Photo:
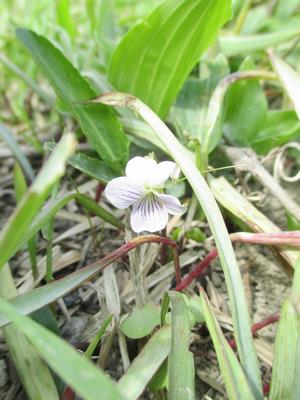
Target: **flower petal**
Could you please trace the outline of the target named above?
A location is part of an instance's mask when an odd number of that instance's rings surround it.
[[[177,165],[176,163],[169,161],[164,161],[156,165],[158,166],[154,169],[153,169],[151,177],[149,184],[150,187],[155,188],[163,187],[163,186],[167,180],[171,177],[172,179],[176,179],[178,178],[180,173],[180,169]]]
[[[107,185],[104,192],[107,199],[116,207],[120,209],[124,209],[128,207],[140,199],[143,195],[143,188],[130,180],[126,177],[119,177],[110,181]]]
[[[143,231],[147,231],[152,233],[158,231],[162,229],[167,225],[168,219],[168,214],[167,210],[162,201],[155,195],[151,194],[145,196],[134,205],[131,215],[130,223],[133,230],[137,233],[139,233]]]
[[[186,209],[185,207],[181,205],[180,201],[175,197],[170,195],[163,194],[159,194],[158,196],[159,198],[164,204],[169,214],[174,215],[178,215],[183,213],[187,210]]]
[[[126,170],[126,176],[132,181],[136,183],[144,186],[148,186],[151,179],[152,173],[157,169],[157,164],[155,160],[147,157],[142,157],[138,156],[133,158],[127,163]]]

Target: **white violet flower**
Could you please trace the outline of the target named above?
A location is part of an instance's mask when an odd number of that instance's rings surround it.
[[[120,209],[124,209],[133,206],[130,222],[132,228],[137,234],[143,231],[154,232],[159,231],[167,225],[168,219],[168,213],[172,215],[182,214],[186,210],[177,198],[163,193],[163,191],[166,181],[170,178],[177,179],[180,173],[180,169],[174,162],[166,161],[158,163],[153,159],[146,157],[138,157],[131,158],[127,164],[125,172],[126,176],[119,177],[112,180],[107,184],[105,191],[106,198],[116,207]]]

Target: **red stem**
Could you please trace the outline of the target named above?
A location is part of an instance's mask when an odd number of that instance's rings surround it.
[[[213,259],[217,257],[218,253],[217,249],[213,249],[202,261],[198,263],[194,269],[188,274],[186,278],[182,279],[181,281],[175,288],[176,291],[181,291],[184,289],[206,269],[213,260]]]
[[[280,319],[280,315],[276,313],[275,313],[252,325],[251,330],[253,335],[255,335],[256,332],[265,327],[271,324],[276,322]],[[236,348],[236,343],[234,339],[232,339],[228,341],[229,345],[233,348]]]
[[[239,242],[257,244],[277,245],[281,245],[300,246],[300,231],[294,231],[292,232],[264,233],[252,233],[240,232],[234,233],[229,235],[232,242]],[[182,279],[179,285],[178,284],[174,290],[181,291],[187,287],[191,282],[202,274],[204,270],[208,267],[211,262],[218,254],[217,249],[213,249],[202,261],[198,263],[192,271],[188,274],[186,278]]]
[[[95,193],[95,201],[97,204],[100,200],[102,195],[103,190],[104,192],[105,186],[102,182],[99,182],[97,185]]]

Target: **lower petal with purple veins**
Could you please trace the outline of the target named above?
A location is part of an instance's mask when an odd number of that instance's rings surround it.
[[[132,212],[130,221],[132,229],[137,233],[139,233],[143,231],[147,231],[151,233],[156,232],[162,229],[167,225],[168,221],[168,213],[166,208],[164,204],[157,195],[151,193],[145,196],[134,204]]]

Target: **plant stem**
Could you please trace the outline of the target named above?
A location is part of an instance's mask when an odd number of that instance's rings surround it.
[[[280,317],[280,315],[276,313],[277,314],[273,314],[260,321],[259,322],[252,325],[251,330],[253,335],[258,331],[267,326],[271,324],[279,321]],[[234,339],[232,339],[228,341],[229,345],[233,348],[236,348],[236,343]]]
[[[294,231],[290,232],[266,233],[256,233],[240,232],[234,233],[229,235],[232,242],[238,242],[254,244],[279,245],[300,246],[300,232]],[[175,291],[181,291],[191,284],[191,282],[202,274],[203,272],[209,265],[218,255],[217,249],[213,249],[203,260],[199,262],[191,272],[176,286]]]

